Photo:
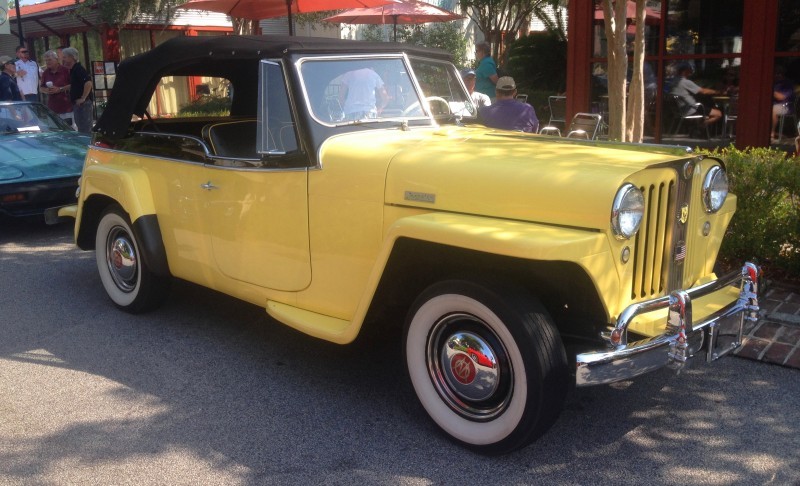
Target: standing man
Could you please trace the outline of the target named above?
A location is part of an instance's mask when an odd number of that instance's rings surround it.
[[[17,76],[16,83],[25,101],[39,101],[38,91],[39,83],[39,67],[37,63],[31,60],[29,50],[24,46],[19,46],[16,50],[17,60],[15,64]]]
[[[0,64],[2,64],[2,72],[0,72],[0,101],[23,101],[15,79],[16,71],[15,61],[10,56],[0,56]]]
[[[66,67],[61,65],[58,60],[58,53],[53,50],[49,50],[43,55],[46,66],[41,76],[40,92],[47,95],[47,106],[72,126],[73,112],[69,94],[70,80],[70,71]]]
[[[70,98],[72,105],[74,121],[80,133],[90,134],[93,123],[92,88],[92,82],[91,77],[79,62],[78,51],[74,48],[68,47],[63,50],[63,62],[65,67],[70,70]]]
[[[484,94],[491,98],[495,96],[495,86],[498,80],[498,74],[496,64],[494,60],[491,56],[491,49],[489,44],[485,42],[481,42],[476,45],[476,57],[479,61],[477,69],[475,70],[476,76],[476,91]]]
[[[533,107],[516,99],[517,92],[515,83],[512,77],[505,76],[498,79],[496,87],[496,99],[492,105],[479,109],[479,119],[486,127],[534,133],[538,132],[539,123]]]
[[[370,68],[363,68],[342,74],[342,86],[339,94],[346,120],[356,120],[379,117],[383,109],[389,101],[382,78]]]

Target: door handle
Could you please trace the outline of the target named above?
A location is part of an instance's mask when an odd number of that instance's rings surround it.
[[[212,184],[210,180],[209,182],[201,184],[200,187],[204,189],[209,190],[218,189],[218,187]]]

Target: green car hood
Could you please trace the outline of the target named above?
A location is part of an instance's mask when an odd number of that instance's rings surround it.
[[[41,133],[9,134],[0,136],[0,183],[43,180],[74,176],[79,176],[81,172],[90,137],[76,132],[45,132]]]

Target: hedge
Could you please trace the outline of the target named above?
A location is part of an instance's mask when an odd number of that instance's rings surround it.
[[[795,280],[800,279],[800,157],[787,155],[785,151],[766,148],[750,148],[743,150],[730,147],[709,151],[697,151],[725,160],[731,192],[738,196],[737,208],[720,251],[720,262],[738,264],[745,260],[755,261],[763,265],[769,275]]]

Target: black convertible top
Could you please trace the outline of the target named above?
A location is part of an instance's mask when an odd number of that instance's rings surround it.
[[[398,43],[375,43],[324,38],[287,36],[232,36],[190,36],[178,37],[167,41],[147,52],[127,59],[120,63],[109,103],[95,126],[94,130],[114,138],[124,136],[128,129],[132,115],[142,117],[161,77],[173,75],[221,77],[229,79],[236,88],[231,110],[232,115],[254,116],[256,111],[258,63],[261,59],[283,57],[289,54],[330,54],[405,53],[446,60],[452,60],[446,51]]]

